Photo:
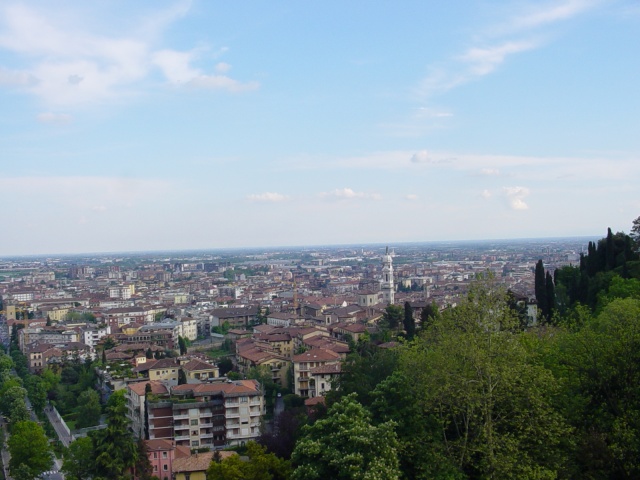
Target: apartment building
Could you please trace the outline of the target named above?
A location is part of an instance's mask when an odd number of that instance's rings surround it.
[[[257,439],[260,434],[261,417],[264,413],[264,397],[260,384],[254,380],[242,380],[205,384],[185,384],[174,387],[171,392],[172,398],[161,398],[147,403],[148,407],[149,438],[173,440],[177,446],[186,446],[192,448],[220,448],[224,446],[241,445],[248,441]]]
[[[320,395],[321,391],[327,391],[330,387],[330,383],[326,381],[323,388],[317,383],[319,379],[316,375],[320,376],[337,374],[340,370],[333,370],[320,367],[339,364],[341,360],[341,355],[331,350],[319,348],[313,348],[313,349],[293,357],[295,394],[305,397],[313,397]]]

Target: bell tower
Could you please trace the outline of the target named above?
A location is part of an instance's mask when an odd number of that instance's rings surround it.
[[[382,277],[381,288],[383,295],[383,302],[390,304],[394,304],[394,293],[395,291],[393,274],[392,257],[389,253],[388,245],[387,245],[385,254],[382,258]]]

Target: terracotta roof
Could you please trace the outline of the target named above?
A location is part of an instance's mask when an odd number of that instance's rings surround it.
[[[213,458],[214,452],[204,452],[181,458],[175,458],[172,464],[172,470],[174,473],[187,472],[195,472],[206,471],[211,463]]]
[[[174,446],[173,441],[165,439],[152,439],[148,440],[145,440],[146,447],[148,451],[174,450]]]
[[[188,371],[206,370],[210,370],[215,368],[215,366],[201,360],[197,359],[191,359],[187,364],[182,365],[182,369]]]
[[[327,361],[336,360],[340,359],[340,355],[337,353],[327,349],[321,348],[313,348],[308,351],[293,357],[293,362],[322,361]]]
[[[145,396],[146,385],[149,384],[151,385],[151,393],[156,394],[164,394],[169,393],[166,387],[162,382],[156,381],[152,381],[148,382],[142,382],[132,383],[128,384],[128,388],[140,396]]]

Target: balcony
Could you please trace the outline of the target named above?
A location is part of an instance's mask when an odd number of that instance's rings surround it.
[[[199,426],[201,428],[210,428],[214,425],[211,423],[200,423]]]
[[[261,412],[259,411],[252,411],[249,413],[251,417],[260,416],[261,414]]]
[[[180,415],[175,415],[172,417],[176,420],[187,420],[190,418],[188,414],[182,414]]]
[[[189,440],[190,438],[190,436],[188,435],[181,435],[179,436],[175,436],[175,441]]]
[[[206,433],[204,434],[200,434],[200,438],[202,439],[207,438],[213,438],[213,433]]]
[[[189,424],[176,424],[175,426],[174,424],[174,429],[177,430],[187,430],[191,427],[190,426]]]

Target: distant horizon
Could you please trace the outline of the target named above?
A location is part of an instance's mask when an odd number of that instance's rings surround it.
[[[572,236],[532,237],[524,238],[493,238],[469,240],[410,241],[404,242],[371,242],[336,244],[298,245],[261,246],[225,247],[178,249],[137,250],[121,251],[87,252],[53,253],[6,255],[0,255],[0,260],[24,258],[71,257],[84,256],[137,256],[167,254],[180,254],[184,255],[192,253],[239,252],[263,252],[267,253],[272,251],[292,249],[292,250],[317,249],[365,248],[369,247],[382,248],[386,247],[395,248],[414,245],[460,245],[513,242],[517,243],[555,241],[580,241],[584,239],[585,242],[602,239],[606,235],[574,235]]]

